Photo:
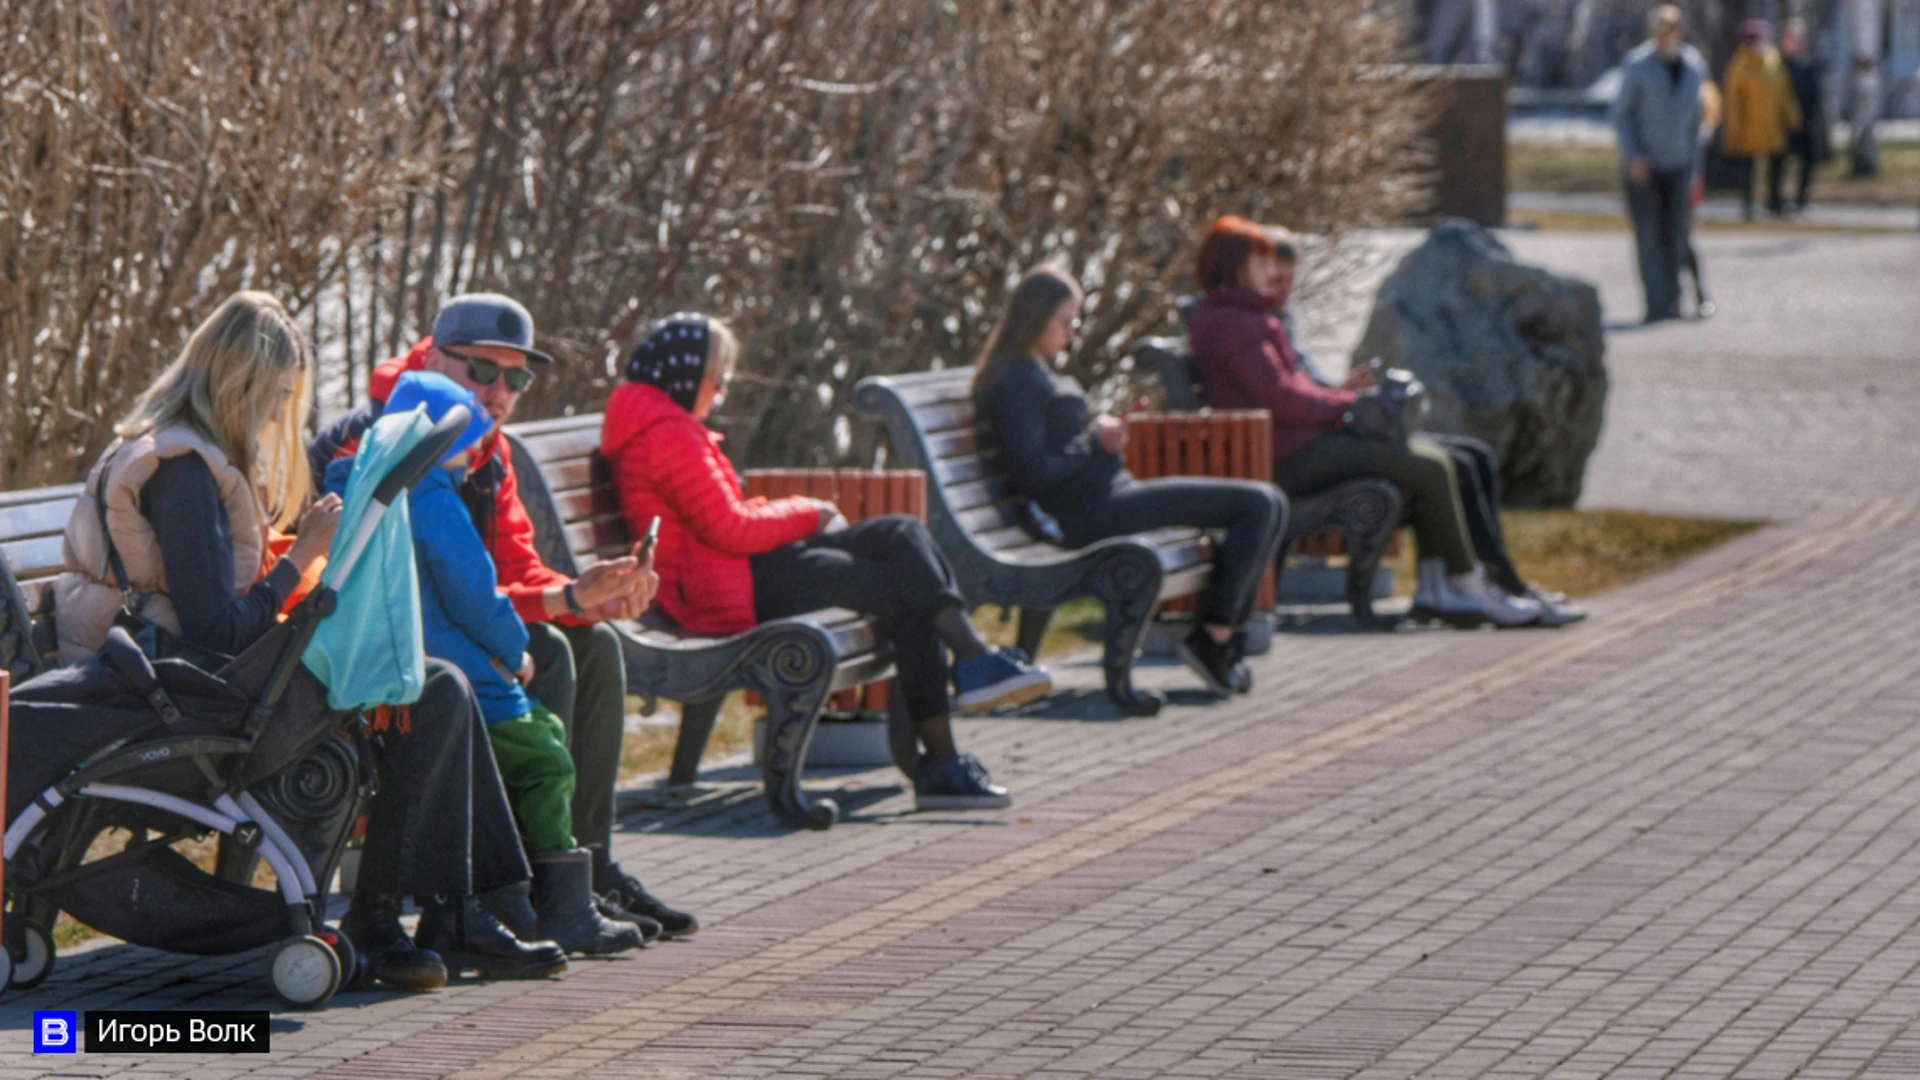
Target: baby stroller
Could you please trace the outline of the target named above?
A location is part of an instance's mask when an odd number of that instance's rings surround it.
[[[328,885],[373,778],[365,766],[361,714],[329,708],[327,689],[300,661],[391,504],[433,467],[468,424],[467,410],[457,408],[397,458],[376,485],[368,510],[317,588],[265,636],[231,660],[158,658],[117,625],[102,650],[84,663],[47,672],[16,686],[10,698],[13,719],[8,774],[4,926],[7,948],[0,950],[0,984],[29,989],[48,977],[54,963],[53,922],[62,909],[93,928],[135,944],[192,955],[225,955],[281,942],[269,960],[272,988],[289,1007],[317,1008],[363,970],[347,937],[324,925]],[[216,871],[208,873],[171,845],[218,833]],[[123,850],[86,862],[96,839],[112,828],[131,833]],[[258,861],[273,869],[274,891],[250,884]]]

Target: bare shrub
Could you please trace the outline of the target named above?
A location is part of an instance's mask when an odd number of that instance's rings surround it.
[[[105,440],[105,427],[210,303],[244,283],[301,305],[338,379],[407,346],[447,294],[488,287],[520,296],[565,362],[535,386],[524,415],[599,408],[619,352],[656,316],[691,307],[733,320],[746,339],[749,360],[727,418],[743,462],[868,461],[878,452],[872,429],[850,421],[849,386],[864,375],[970,362],[1015,274],[1040,259],[1062,259],[1091,288],[1086,337],[1071,368],[1103,395],[1129,394],[1123,345],[1168,323],[1199,228],[1222,211],[1284,221],[1334,251],[1348,229],[1396,220],[1413,196],[1410,166],[1422,105],[1403,83],[1377,77],[1400,32],[1379,10],[1341,0],[1211,0],[1205,3],[964,0],[593,0],[222,4],[190,0],[159,7],[123,0],[29,0],[0,14],[0,404],[17,484],[70,477]]]
[[[408,110],[383,64],[384,28],[359,4],[153,4],[137,0],[22,0],[0,12],[0,419],[4,426],[6,486],[74,479],[110,437],[110,428],[132,396],[176,353],[187,330],[229,292],[246,286],[274,291],[296,308],[313,297],[342,248],[407,168],[382,150]]]

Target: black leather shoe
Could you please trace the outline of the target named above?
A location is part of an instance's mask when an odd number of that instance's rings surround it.
[[[594,900],[596,909],[603,918],[632,924],[638,928],[642,936],[644,946],[650,945],[661,937],[663,929],[659,922],[651,918],[623,908],[609,900],[606,896],[595,895]]]
[[[401,902],[397,896],[357,893],[339,927],[367,963],[367,974],[370,978],[409,991],[437,990],[447,985],[449,973],[441,958],[434,950],[418,947],[400,924]]]
[[[691,914],[673,909],[647,891],[639,880],[628,874],[615,863],[608,862],[593,867],[593,891],[605,902],[625,911],[650,919],[661,926],[660,937],[666,941],[690,937],[699,930],[699,921]]]
[[[542,940],[538,930],[538,918],[531,904],[531,888],[529,882],[523,881],[511,885],[500,887],[477,896],[481,907],[494,917],[514,936],[524,942]]]
[[[474,896],[430,898],[421,904],[424,910],[416,931],[416,942],[439,953],[450,973],[476,972],[483,980],[526,980],[547,978],[567,970],[566,954],[551,941],[522,942],[482,908]]]

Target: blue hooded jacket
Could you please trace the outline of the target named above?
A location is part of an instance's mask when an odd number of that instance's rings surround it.
[[[485,722],[491,724],[529,714],[533,704],[518,682],[495,667],[495,661],[511,672],[523,665],[529,637],[524,623],[496,587],[496,569],[458,491],[463,475],[444,467],[434,469],[409,491],[410,520],[419,579],[425,653],[457,665],[472,684]],[[448,452],[448,458],[475,444],[491,426],[491,419],[470,392],[442,375],[415,371],[399,379],[384,411],[391,414],[423,405],[436,422],[456,404],[469,406],[476,419]],[[344,481],[351,459],[331,463],[325,482],[330,491]]]

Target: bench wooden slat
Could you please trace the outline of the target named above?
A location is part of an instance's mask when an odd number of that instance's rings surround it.
[[[973,539],[983,550],[997,554],[1013,549],[1025,546],[1036,542],[1032,534],[1025,527],[1015,526],[1007,526],[976,534]]]
[[[631,547],[623,520],[617,518],[573,523],[564,527],[569,547],[576,552],[591,552],[605,559],[609,551],[618,552]]]
[[[572,418],[577,422],[571,427],[561,427],[544,434],[528,436],[523,434],[521,440],[535,459],[543,463],[590,457],[598,450],[600,442],[600,428],[597,422],[590,424],[577,423],[581,418]]]
[[[57,575],[63,568],[63,535],[57,534],[26,540],[0,543],[0,547],[16,580],[23,584]]]
[[[1008,504],[998,503],[955,512],[950,515],[962,529],[971,534],[978,534],[1011,527],[1020,528],[1022,521]]]
[[[599,487],[595,488],[579,488],[555,493],[555,503],[563,522],[570,524],[582,521],[620,517],[621,513],[617,498],[611,488]]]
[[[18,507],[50,502],[70,505],[83,492],[84,486],[80,484],[70,484],[0,493],[0,519],[4,519],[6,511]]]
[[[557,496],[567,492],[590,489],[594,481],[596,470],[592,459],[574,459],[557,463],[541,463],[540,468],[549,486]]]
[[[947,504],[950,510],[957,512],[996,503],[1011,504],[1024,503],[1025,500],[1014,494],[1007,483],[997,475],[981,480],[951,485],[946,488]]]
[[[974,453],[978,448],[978,439],[975,431],[971,427],[928,435],[925,441],[928,453],[928,459],[936,463]]]
[[[995,456],[989,453],[974,452],[935,462],[931,474],[945,485],[955,485],[1001,474]]]
[[[966,429],[971,431],[974,420],[974,410],[970,398],[959,401],[948,402],[917,409],[915,414],[927,432],[939,432],[957,429]]]
[[[24,501],[12,506],[0,508],[0,541],[13,541],[63,533],[77,497]]]
[[[971,399],[972,389],[972,377],[957,377],[926,382],[901,390],[900,397],[910,406],[918,410],[933,406]]]

